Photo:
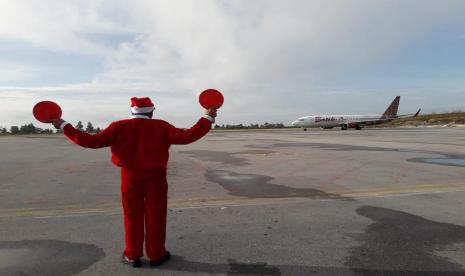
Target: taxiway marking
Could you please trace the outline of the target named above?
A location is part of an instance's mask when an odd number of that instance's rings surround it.
[[[61,206],[57,208],[12,208],[0,209],[0,218],[25,217],[31,217],[43,219],[48,218],[75,217],[101,215],[110,215],[121,214],[121,206],[118,202],[113,204],[101,205],[86,208],[80,205],[75,205]],[[455,192],[465,191],[465,183],[451,183],[447,184],[429,184],[408,186],[396,187],[383,187],[372,189],[360,189],[349,191],[339,192],[336,190],[323,191],[327,193],[336,194],[340,197],[357,199],[358,198],[410,196],[421,194],[425,194]],[[262,198],[234,197],[229,196],[213,197],[191,198],[173,199],[169,200],[168,207],[172,210],[217,207],[263,205],[275,203],[301,202],[310,200],[306,197]],[[319,198],[314,200],[326,201],[331,200],[338,200],[341,198]]]

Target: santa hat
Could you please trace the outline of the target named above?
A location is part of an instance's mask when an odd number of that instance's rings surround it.
[[[135,97],[131,98],[131,112],[135,114],[145,113],[149,113],[156,109],[155,108],[154,105],[149,97],[145,97],[141,98],[140,98]]]

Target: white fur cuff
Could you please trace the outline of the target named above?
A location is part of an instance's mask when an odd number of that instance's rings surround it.
[[[64,128],[68,123],[69,125],[69,123],[65,121],[60,125],[60,129],[63,130],[64,130]]]
[[[203,117],[207,119],[211,122],[214,123],[215,121],[216,120],[212,117],[208,115],[204,115]]]

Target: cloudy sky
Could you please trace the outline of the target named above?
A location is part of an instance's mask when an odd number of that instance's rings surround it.
[[[130,96],[150,96],[157,105],[157,116],[185,128],[195,122],[203,112],[198,103],[198,93],[207,88],[215,88],[223,92],[226,100],[217,120],[220,124],[279,122],[288,123],[298,116],[323,113],[381,113],[396,95],[401,95],[400,112],[411,113],[421,106],[425,112],[438,112],[465,109],[465,1],[391,0],[290,1],[254,0],[215,1],[203,0],[156,1],[152,0],[66,0],[0,0],[0,126],[8,126],[34,122],[31,112],[33,105],[40,100],[54,100],[62,106],[65,119],[73,123],[79,120],[103,127],[112,121],[128,117]]]

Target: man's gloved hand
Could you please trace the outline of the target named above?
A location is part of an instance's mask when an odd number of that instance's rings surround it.
[[[217,109],[219,108],[214,107],[216,108],[211,108],[207,109],[205,114],[209,116],[213,119],[212,123],[216,122],[215,121],[215,117],[217,116]]]
[[[60,129],[61,124],[66,121],[64,121],[64,120],[60,118],[61,119],[56,119],[51,122],[54,126],[56,129]]]
[[[207,115],[212,116],[210,117],[215,118],[217,115],[217,108],[209,108],[211,109],[207,109],[206,114]]]

